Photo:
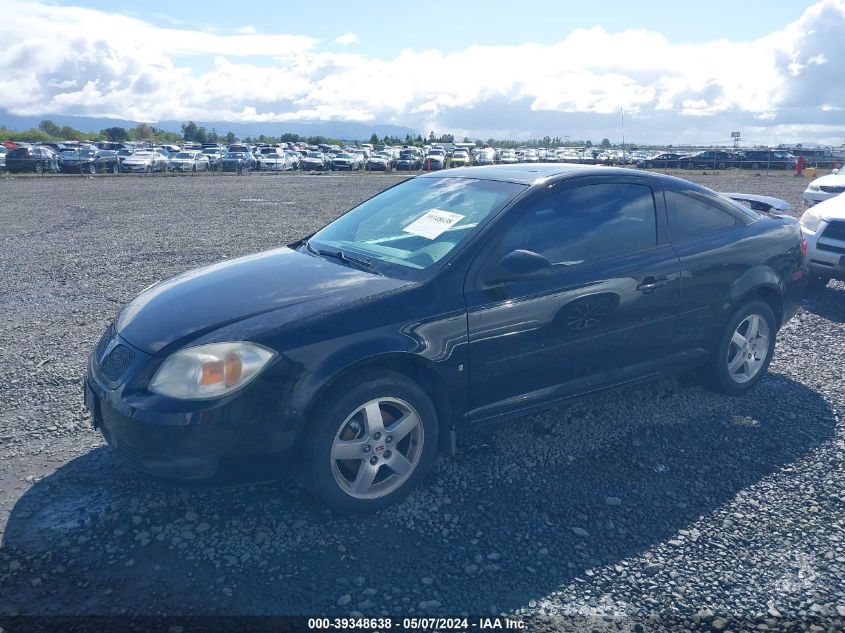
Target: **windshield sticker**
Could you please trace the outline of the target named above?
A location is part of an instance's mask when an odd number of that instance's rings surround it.
[[[456,224],[466,216],[438,209],[431,209],[424,215],[420,217],[403,229],[403,231],[409,233],[433,240],[440,236],[444,232]]]

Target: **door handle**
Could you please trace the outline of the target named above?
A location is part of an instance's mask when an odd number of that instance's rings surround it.
[[[662,278],[646,277],[643,282],[636,287],[638,290],[647,294],[651,294],[655,290],[664,287],[668,284],[668,278]]]

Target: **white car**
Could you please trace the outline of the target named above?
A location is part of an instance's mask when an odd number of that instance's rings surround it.
[[[286,152],[271,152],[259,156],[260,170],[265,171],[284,171],[293,170],[294,166],[293,160]]]
[[[456,150],[453,154],[450,160],[450,167],[467,166],[470,162],[470,158],[468,152],[464,150]]]
[[[821,202],[806,210],[800,219],[801,228],[807,243],[807,256],[810,267],[810,287],[824,287],[831,278],[845,280],[845,194],[836,196]]]
[[[128,172],[139,172],[150,173],[160,171],[165,171],[169,169],[169,161],[167,157],[157,151],[149,150],[138,150],[131,155],[125,158],[121,163],[121,171]]]
[[[177,153],[170,158],[170,168],[177,171],[189,171],[193,172],[202,171],[208,171],[210,164],[208,157],[200,152],[186,151]]]
[[[833,173],[816,179],[810,182],[803,195],[804,202],[811,207],[816,204],[845,192],[845,174],[836,169]]]

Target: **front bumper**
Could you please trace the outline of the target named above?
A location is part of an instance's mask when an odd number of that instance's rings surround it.
[[[231,471],[233,466],[250,470],[265,457],[282,466],[287,460],[277,460],[278,456],[292,450],[296,435],[295,429],[280,417],[281,401],[278,396],[279,381],[269,386],[259,378],[244,389],[229,396],[209,401],[179,401],[147,392],[138,385],[145,385],[161,360],[145,354],[117,336],[116,343],[131,348],[134,358],[121,382],[109,381],[100,373],[92,355],[84,382],[84,403],[91,413],[94,426],[99,429],[111,449],[134,470],[159,478],[182,480],[205,479]]]
[[[808,244],[807,258],[811,272],[826,277],[845,280],[845,240],[839,240],[823,235],[829,223],[822,221],[815,232],[808,230],[802,226],[802,232]]]
[[[803,201],[809,206],[813,206],[818,203],[843,194],[837,193],[830,193],[822,191],[811,191],[808,189],[803,192]]]

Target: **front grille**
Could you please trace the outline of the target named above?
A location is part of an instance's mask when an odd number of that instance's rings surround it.
[[[822,234],[821,237],[831,239],[845,241],[845,221],[839,220],[833,220],[827,227]]]
[[[836,194],[845,192],[845,186],[826,186],[822,185],[824,186],[820,186],[821,191],[828,193],[834,193]]]
[[[133,352],[127,347],[121,344],[117,344],[102,362],[100,368],[101,373],[110,381],[116,381],[124,374],[131,364],[134,356]]]
[[[110,325],[102,335],[95,349],[95,359],[98,363],[102,361],[105,352],[115,335],[114,330],[114,326]]]

